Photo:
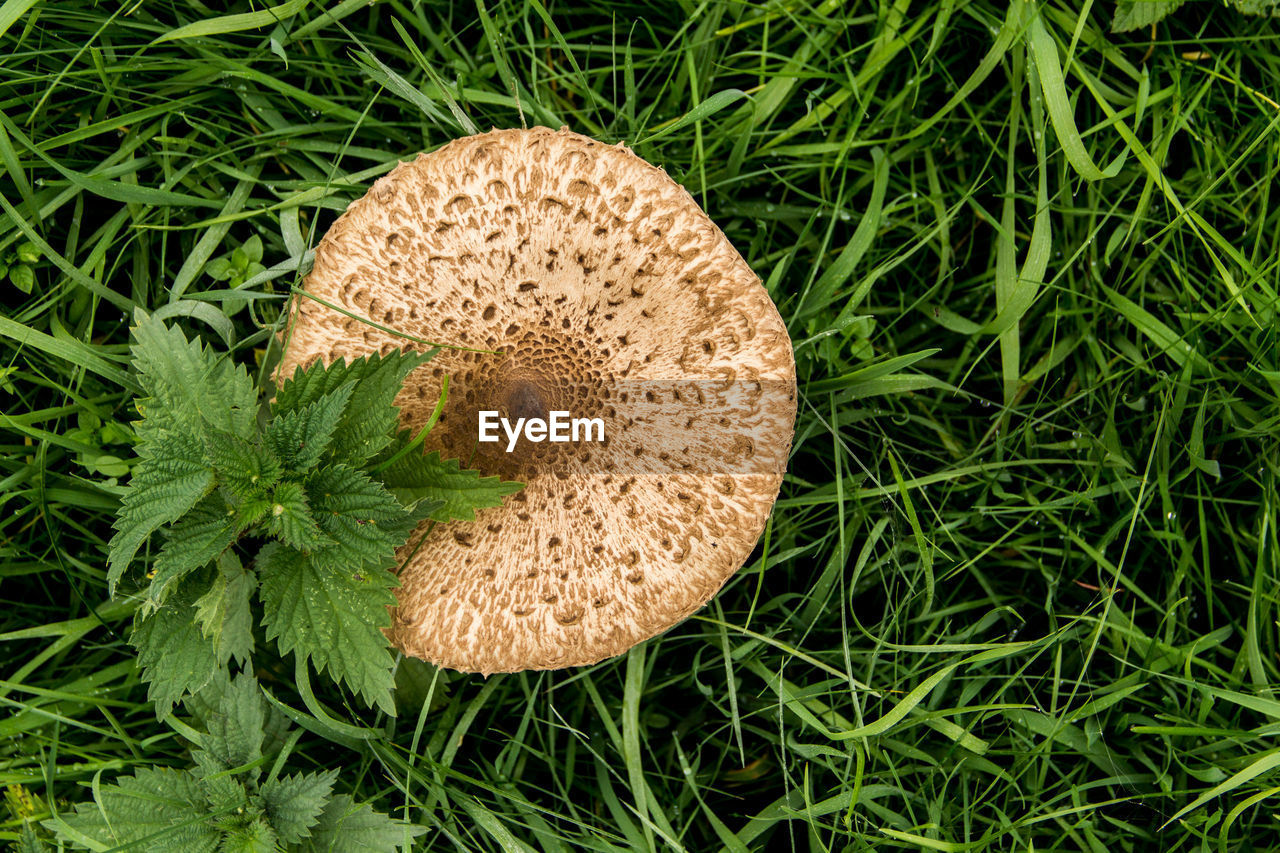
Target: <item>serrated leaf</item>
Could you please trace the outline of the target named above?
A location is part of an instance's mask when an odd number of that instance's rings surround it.
[[[411,531],[414,521],[395,497],[366,474],[343,465],[337,465],[314,472],[305,482],[308,498],[320,529],[334,544],[316,550],[312,555],[316,561],[337,569],[347,568],[352,571],[383,571],[394,565],[394,553]]]
[[[356,574],[318,565],[298,550],[270,542],[258,557],[259,595],[265,609],[264,622],[269,639],[276,639],[282,654],[292,652],[311,662],[317,671],[329,671],[335,680],[341,680],[370,704],[394,715],[390,694],[393,660],[381,629],[391,624],[387,608],[395,604],[395,596],[389,591],[396,578],[384,571]]]
[[[202,786],[208,806],[213,813],[215,824],[221,828],[222,821],[218,820],[219,815],[230,815],[244,809],[249,803],[248,789],[244,783],[231,775],[214,775],[215,771],[202,769],[196,773],[201,776]]]
[[[185,699],[183,704],[197,726],[207,730],[210,718],[220,712],[224,699],[231,689],[232,679],[229,673],[224,669],[219,669],[209,682],[197,692]],[[278,753],[287,739],[290,726],[290,720],[275,707],[264,702],[264,715],[262,751],[268,758]]]
[[[1158,22],[1181,6],[1186,0],[1136,0],[1132,2],[1120,1],[1117,6],[1112,25],[1112,32],[1120,33],[1148,27]]]
[[[267,439],[275,453],[290,467],[297,471],[306,471],[318,464],[330,442],[355,388],[354,381],[348,381],[319,399],[294,411],[288,411],[274,418],[267,429]]]
[[[43,825],[65,842],[82,846],[81,837],[108,849],[125,849],[147,853],[169,853],[180,850],[184,853],[214,853],[220,837],[208,818],[201,783],[192,773],[165,768],[140,768],[133,775],[119,777],[114,784],[101,786],[96,801],[77,805],[72,813],[45,821]]]
[[[138,448],[142,459],[135,468],[114,524],[116,531],[109,546],[107,578],[112,594],[121,576],[145,540],[156,530],[165,524],[172,523],[189,511],[213,489],[215,481],[214,472],[206,463],[199,445],[193,436],[175,431],[164,431],[147,440],[145,448]]]
[[[269,821],[283,844],[294,844],[309,836],[311,828],[317,823],[331,793],[337,769],[304,775],[300,774],[276,779],[262,787],[259,798]]]
[[[281,386],[273,407],[273,412],[282,413],[299,410],[349,381],[357,383],[333,436],[331,454],[333,460],[358,465],[373,457],[389,443],[399,413],[393,403],[407,375],[430,358],[429,354],[397,351],[385,356],[373,355],[356,359],[349,363],[339,360],[328,366],[315,362],[305,370],[299,368],[291,379]]]
[[[192,754],[205,776],[238,768],[262,758],[263,730],[265,716],[262,696],[257,680],[244,672],[230,682],[220,699],[218,710],[207,718],[204,731],[199,740],[200,749]],[[249,773],[251,778],[256,779],[260,773],[260,768],[253,768]]]
[[[251,597],[256,585],[256,579],[252,572],[245,570],[235,552],[228,551],[218,560],[219,570],[210,589],[195,602],[195,617],[204,636],[212,642],[219,666],[225,668],[232,656],[243,665],[247,664],[253,649],[253,615],[251,609]]]
[[[279,485],[273,493],[267,523],[267,531],[292,547],[307,550],[323,545],[331,544],[330,540],[322,534],[308,504],[303,486],[294,482],[287,482]]]
[[[281,463],[276,454],[268,447],[245,439],[223,430],[210,428],[203,433],[207,461],[215,469],[218,479],[239,502],[248,501],[268,494],[280,479]]]
[[[264,821],[260,819],[243,825],[228,829],[218,853],[273,853],[280,850],[279,840],[273,829]]]
[[[136,614],[130,642],[138,649],[138,665],[143,669],[143,679],[149,682],[148,697],[155,705],[158,719],[164,719],[185,695],[196,692],[208,684],[218,670],[217,656],[213,643],[202,634],[195,618],[194,602],[202,589],[189,579],[180,583],[161,606],[148,616]]]
[[[152,317],[145,317],[133,329],[132,353],[142,387],[151,400],[146,403],[146,417],[160,419],[173,426],[198,432],[203,422],[245,438],[252,437],[257,406],[257,393],[246,369],[204,347],[198,338],[188,341],[178,326],[170,327]]]
[[[406,837],[413,838],[425,832],[425,828],[393,819],[387,815],[373,810],[368,804],[358,804],[348,795],[337,795],[328,803],[311,835],[300,848],[301,853],[394,853],[404,848]]]
[[[18,839],[13,848],[14,853],[48,853],[52,849],[37,836],[29,821],[24,820]]]
[[[172,584],[188,574],[211,563],[233,543],[239,531],[236,517],[229,513],[225,502],[219,495],[211,495],[203,500],[179,520],[164,530],[165,542],[154,562],[149,597],[152,606],[161,603]]]
[[[443,460],[436,451],[426,454],[410,451],[381,472],[384,484],[402,503],[409,504],[423,500],[440,503],[428,516],[435,521],[446,521],[454,519],[474,520],[476,509],[500,506],[504,496],[518,491],[523,484],[508,481],[504,482],[495,476],[481,477],[478,471],[461,468],[457,459]]]

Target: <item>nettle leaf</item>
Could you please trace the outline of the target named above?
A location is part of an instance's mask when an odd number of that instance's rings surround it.
[[[256,585],[256,577],[252,572],[244,569],[238,556],[227,550],[218,560],[219,569],[210,588],[195,603],[195,617],[204,636],[212,642],[218,665],[225,668],[232,656],[243,665],[247,663],[253,651],[253,615],[251,609],[251,597]]]
[[[24,819],[21,828],[20,833],[12,848],[13,853],[49,853],[52,849],[37,836],[30,822]]]
[[[265,821],[259,819],[244,825],[228,829],[218,853],[274,853],[280,849],[277,834]]]
[[[393,659],[381,629],[391,624],[387,608],[397,601],[390,589],[396,582],[394,576],[385,571],[362,573],[320,565],[302,552],[278,543],[268,543],[258,557],[257,570],[262,583],[258,592],[265,609],[264,622],[269,639],[276,639],[282,654],[292,652],[313,663],[317,671],[329,671],[334,679],[343,681],[369,704],[395,715],[391,696]]]
[[[131,349],[142,387],[151,400],[147,402],[147,417],[159,417],[173,425],[196,431],[205,423],[246,438],[253,435],[259,396],[245,368],[203,346],[198,338],[188,341],[179,326],[169,326],[151,317],[145,317],[133,329],[134,342]]]
[[[204,687],[184,700],[184,706],[196,725],[207,730],[211,718],[222,711],[225,697],[231,692],[233,679],[228,671],[221,668]],[[262,751],[268,758],[278,753],[288,738],[290,721],[283,713],[263,700],[265,719],[262,728]]]
[[[373,810],[367,803],[358,804],[349,796],[337,795],[328,803],[311,835],[300,848],[301,853],[391,853],[405,848],[406,840],[425,833],[425,828],[393,819],[387,815]]]
[[[337,465],[316,472],[305,481],[308,498],[320,529],[334,544],[314,551],[313,559],[329,567],[365,571],[385,570],[394,565],[394,552],[404,541],[416,521],[391,493],[364,473],[343,465]]]
[[[399,414],[394,401],[409,373],[429,360],[433,354],[397,351],[385,356],[373,355],[356,359],[349,363],[339,360],[327,366],[315,361],[309,368],[296,370],[293,377],[280,387],[272,411],[278,415],[298,411],[351,380],[356,383],[347,406],[333,434],[330,452],[334,460],[358,465],[373,457],[389,443]]]
[[[288,545],[303,550],[309,550],[332,542],[321,533],[307,500],[303,486],[295,482],[286,482],[277,487],[272,495],[270,512],[267,523],[267,532],[278,537]]]
[[[273,419],[267,429],[267,439],[274,451],[294,471],[306,471],[317,465],[331,441],[356,386],[354,381],[348,381],[319,399],[294,411],[287,411]]]
[[[242,767],[261,758],[264,734],[265,711],[258,683],[250,674],[242,673],[231,681],[220,700],[218,710],[206,719],[206,730],[199,740],[200,748],[192,754],[205,777]],[[256,767],[249,771],[250,778],[257,779],[262,768]]]
[[[500,480],[497,476],[481,477],[477,470],[462,469],[457,459],[443,460],[436,451],[426,454],[411,450],[381,471],[384,485],[403,503],[408,504],[423,500],[438,502],[439,506],[430,512],[429,517],[437,522],[455,519],[474,520],[476,509],[500,506],[503,496],[519,491],[522,487],[520,483]]]
[[[197,440],[190,434],[166,430],[154,436],[138,449],[142,459],[135,468],[114,524],[116,531],[109,546],[107,578],[112,594],[121,576],[145,540],[159,528],[182,517],[213,489],[215,482],[214,470],[207,465]]]
[[[214,823],[220,830],[229,825],[233,826],[241,822],[235,815],[244,811],[250,802],[248,789],[243,782],[231,775],[216,775],[211,771],[202,769],[195,773],[201,780],[206,802],[213,813]]]
[[[63,842],[93,849],[125,849],[147,853],[169,853],[180,850],[184,853],[212,853],[218,848],[219,834],[209,820],[201,782],[192,773],[166,768],[140,768],[133,775],[119,777],[114,784],[100,786],[93,802],[76,805],[74,812],[42,822]]]
[[[233,543],[239,531],[239,525],[233,511],[229,512],[225,501],[219,495],[211,495],[203,500],[177,522],[164,530],[165,542],[153,565],[151,585],[149,591],[150,602],[154,606],[162,601],[173,583],[186,575],[211,563]]]
[[[116,530],[108,554],[108,581],[111,592],[147,537],[160,527],[178,520],[211,490],[215,482],[213,467],[208,463],[200,437],[207,431],[206,424],[246,438],[254,432],[258,395],[246,370],[202,345],[198,339],[187,341],[180,328],[170,326],[145,314],[135,327],[132,355],[145,396],[136,403],[142,419],[135,424],[139,462],[128,485],[115,524]]]
[[[271,448],[220,429],[207,429],[203,435],[207,459],[215,470],[219,481],[237,501],[242,502],[265,497],[280,479],[281,471],[281,461]]]
[[[259,801],[264,809],[268,819],[283,844],[294,844],[309,836],[312,828],[318,822],[331,793],[338,771],[334,769],[305,775],[301,774],[279,778],[263,785],[259,793]]]
[[[136,614],[130,641],[138,650],[138,662],[143,671],[143,679],[149,682],[148,697],[156,706],[157,717],[161,720],[170,714],[175,704],[188,694],[196,692],[208,684],[218,670],[218,657],[213,642],[203,635],[196,620],[194,604],[203,587],[190,578],[179,583],[163,604],[147,617],[140,611]]]

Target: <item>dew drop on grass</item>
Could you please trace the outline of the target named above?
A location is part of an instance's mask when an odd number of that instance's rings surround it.
[[[1171,522],[1177,519],[1177,511],[1170,511],[1166,513],[1166,520]]]

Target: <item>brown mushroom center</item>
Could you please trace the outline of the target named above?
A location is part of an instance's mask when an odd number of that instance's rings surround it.
[[[504,401],[506,410],[510,419],[544,419],[548,417],[549,408],[538,386],[535,382],[522,379],[516,379],[507,386]]]

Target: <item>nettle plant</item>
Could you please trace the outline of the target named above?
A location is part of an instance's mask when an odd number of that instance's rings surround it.
[[[192,769],[146,768],[95,788],[95,800],[42,823],[63,842],[82,849],[144,851],[148,853],[270,853],[281,850],[321,853],[395,851],[406,847],[425,829],[390,817],[333,790],[338,770],[284,774],[284,764],[299,736],[282,713],[267,704],[256,681],[246,673],[233,678],[221,671],[185,703],[197,728],[179,723],[180,731],[195,744]],[[26,849],[44,849],[28,829]]]
[[[140,599],[131,635],[156,713],[197,745],[194,770],[147,769],[94,793],[96,802],[46,824],[64,841],[93,850],[136,841],[143,850],[394,850],[413,836],[403,825],[332,792],[333,773],[281,776],[288,750],[276,743],[262,688],[253,677],[255,656],[275,654],[255,646],[255,625],[282,656],[293,656],[297,686],[307,706],[316,706],[309,682],[311,668],[346,687],[367,705],[393,716],[394,658],[384,635],[394,603],[396,553],[422,521],[473,518],[475,508],[495,506],[521,485],[483,476],[420,448],[434,418],[416,435],[400,430],[394,400],[406,376],[434,353],[397,352],[299,369],[266,400],[243,367],[152,317],[141,315],[134,331],[133,360],[144,395],[137,401],[136,456],[109,547],[107,580],[112,593]],[[207,728],[199,733],[173,714],[179,702]],[[275,765],[263,780],[258,771],[274,755]],[[159,798],[174,808],[147,807]]]

